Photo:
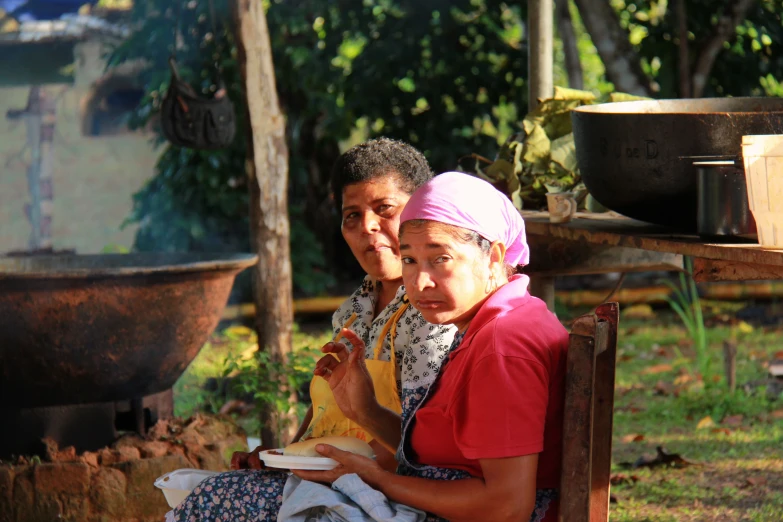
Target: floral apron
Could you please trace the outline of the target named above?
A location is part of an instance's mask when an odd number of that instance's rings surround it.
[[[430,394],[435,391],[438,382],[450,360],[448,354],[439,370],[438,375],[430,385],[417,388],[412,390],[404,389],[402,400],[402,438],[396,454],[398,464],[397,473],[401,475],[436,480],[458,480],[470,478],[470,474],[465,471],[418,464],[412,461],[409,457],[411,453],[410,438],[416,412],[426,401]],[[535,507],[529,522],[542,522],[552,501],[557,500],[557,489],[537,489]],[[450,353],[458,347],[465,333],[457,333],[448,352]],[[426,522],[448,522],[447,520],[429,513]]]

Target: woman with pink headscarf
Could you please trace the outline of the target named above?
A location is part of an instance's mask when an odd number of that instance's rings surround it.
[[[303,479],[329,483],[353,472],[392,501],[423,510],[429,521],[557,521],[557,491],[560,476],[565,369],[568,333],[543,302],[528,293],[529,278],[516,272],[530,260],[522,218],[507,198],[481,179],[454,172],[438,175],[415,192],[402,212],[400,234],[403,279],[410,301],[430,323],[455,325],[459,331],[435,382],[423,387],[403,383],[403,418],[377,405],[361,356],[350,355],[340,343],[330,349],[340,359],[324,358],[315,372],[326,377],[345,414],[367,428],[388,447],[397,447],[398,473],[386,472],[372,460],[320,444],[316,450],[340,463],[339,467],[327,472],[294,472]],[[357,347],[362,341],[344,329],[346,338]]]

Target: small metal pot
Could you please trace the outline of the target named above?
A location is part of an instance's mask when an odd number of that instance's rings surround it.
[[[697,220],[697,230],[699,235],[710,236],[732,236],[752,239],[756,239],[756,224],[749,207],[744,170],[741,162],[733,160],[723,160],[719,161],[698,161],[693,163],[697,172],[697,195],[698,199]]]

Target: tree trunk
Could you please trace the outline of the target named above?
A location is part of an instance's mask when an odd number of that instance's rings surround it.
[[[744,19],[747,12],[756,0],[732,0],[721,15],[710,36],[700,50],[695,62],[692,80],[693,97],[702,97],[712,68],[719,54],[723,49],[723,44],[735,33],[737,25]]]
[[[285,137],[285,120],[280,108],[276,87],[270,40],[262,2],[255,0],[235,0],[235,20],[237,31],[237,45],[247,101],[250,130],[246,166],[250,190],[250,228],[252,249],[259,255],[259,261],[253,272],[253,293],[257,312],[255,324],[258,335],[259,349],[269,351],[275,361],[285,362],[292,349],[292,331],[293,315],[287,192],[288,178],[288,152]],[[288,424],[290,412],[275,412],[275,404],[267,404],[262,417],[262,444],[278,448],[280,443],[286,444],[298,426]],[[280,376],[272,375],[283,387],[285,383]],[[292,401],[296,400],[296,390],[290,390]],[[279,433],[283,440],[278,440]]]
[[[584,85],[583,78],[583,72],[579,56],[577,41],[570,12],[570,0],[556,0],[556,19],[559,34],[563,43],[565,58],[565,65],[568,77],[569,87],[576,89],[583,89]]]
[[[691,79],[689,57],[688,31],[687,26],[687,18],[685,0],[675,0],[675,6],[678,29],[678,38],[679,42],[678,49],[678,66],[679,98],[691,98]]]
[[[528,55],[528,111],[534,110],[538,104],[538,100],[551,98],[553,94],[553,50],[554,16],[553,0],[538,0],[529,4],[528,17],[528,38],[529,42]]]
[[[575,0],[586,28],[605,66],[607,78],[613,83],[617,91],[644,96],[651,96],[654,90],[651,81],[644,73],[638,56],[629,41],[627,32],[621,27],[618,17],[608,0]]]

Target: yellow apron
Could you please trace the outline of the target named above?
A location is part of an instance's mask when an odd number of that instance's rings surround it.
[[[373,382],[376,398],[379,404],[396,413],[401,413],[401,404],[397,387],[394,339],[397,323],[404,312],[410,305],[406,294],[403,298],[403,304],[386,323],[374,346],[374,359],[366,359],[365,363]],[[345,417],[336,403],[328,381],[317,375],[310,383],[310,392],[313,408],[313,418],[304,437],[313,438],[331,436],[351,436],[369,443],[373,438],[360,426]],[[390,333],[390,361],[380,361],[379,357],[382,350],[384,339]]]

